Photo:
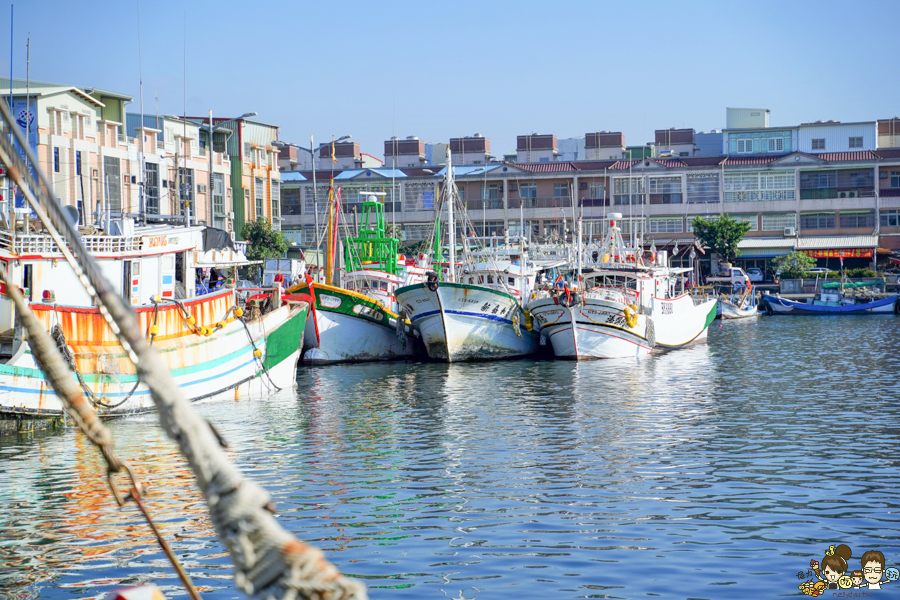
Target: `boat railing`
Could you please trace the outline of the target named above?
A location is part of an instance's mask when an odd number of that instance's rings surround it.
[[[51,254],[62,254],[51,236],[44,234],[18,234],[13,237],[11,232],[4,230],[0,230],[0,248],[18,255]],[[139,236],[115,236],[93,235],[80,237],[88,253],[103,253],[136,252],[142,249],[143,238]]]

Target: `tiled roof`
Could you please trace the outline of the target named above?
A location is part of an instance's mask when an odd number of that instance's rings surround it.
[[[640,160],[621,160],[617,161],[608,168],[614,170],[627,170],[640,162]]]
[[[573,171],[577,170],[574,164],[570,162],[556,162],[554,163],[511,163],[512,166],[535,173],[564,172]]]
[[[727,156],[724,162],[725,165],[744,165],[767,164],[787,155],[758,155],[736,156]]]
[[[878,246],[878,235],[861,235],[859,236],[838,236],[816,237],[801,237],[797,242],[797,249],[811,250],[816,249],[867,248],[873,248]]]
[[[769,238],[745,237],[739,242],[738,249],[778,248],[793,248],[795,242],[795,238]]]
[[[828,153],[810,154],[810,155],[825,161],[865,161],[876,160],[879,158],[874,152],[868,151],[857,151],[855,152],[840,152]]]
[[[678,167],[684,167],[689,166],[684,161],[678,158],[664,159],[655,158],[653,159],[649,159],[667,168]]]

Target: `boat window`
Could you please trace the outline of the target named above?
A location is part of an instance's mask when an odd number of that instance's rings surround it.
[[[368,289],[369,287],[368,281],[363,280],[363,287],[364,289]]]
[[[479,284],[483,284],[484,282],[484,276],[478,276],[478,282]]]
[[[492,284],[494,283],[492,275],[488,275],[487,278],[487,282],[488,284]]]
[[[515,283],[515,281],[513,277],[508,277],[508,284],[510,285],[514,285]]]
[[[387,282],[382,281],[381,283],[380,281],[380,288],[385,291],[388,289]]]

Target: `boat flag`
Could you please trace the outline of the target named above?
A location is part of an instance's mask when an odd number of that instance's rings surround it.
[[[335,144],[334,135],[333,138],[331,146],[331,156],[332,160],[336,163],[337,161],[335,154]]]

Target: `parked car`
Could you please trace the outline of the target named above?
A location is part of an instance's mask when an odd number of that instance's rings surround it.
[[[242,279],[237,281],[236,287],[237,295],[241,302],[246,302],[249,296],[256,293],[256,292],[248,290],[246,291],[241,291],[245,288],[258,288],[259,286],[255,283],[251,281]]]
[[[753,283],[761,283],[765,280],[765,276],[762,270],[758,268],[748,268],[746,272],[752,284]]]
[[[824,274],[830,272],[830,269],[829,269],[822,267],[815,267],[808,270],[808,273],[815,275],[816,274]]]

